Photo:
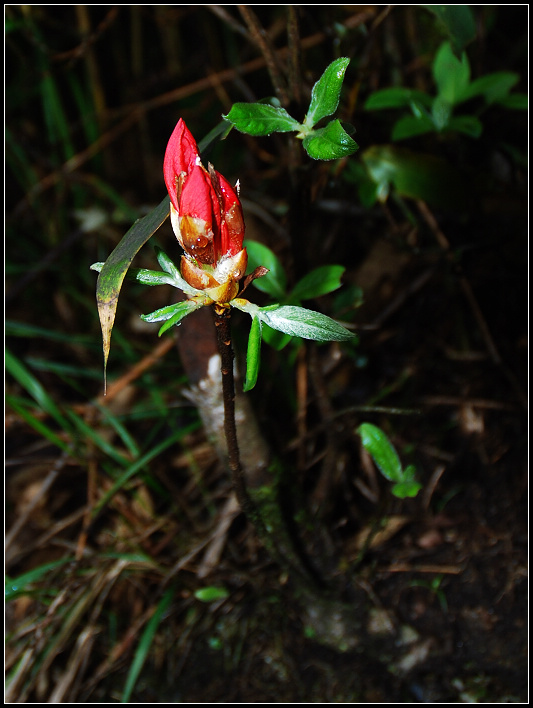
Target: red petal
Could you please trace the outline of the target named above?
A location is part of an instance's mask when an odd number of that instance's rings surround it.
[[[211,228],[213,221],[214,209],[218,210],[218,203],[209,176],[201,165],[197,165],[192,168],[184,182],[181,195],[179,212],[181,216],[185,215],[199,218],[204,220]]]
[[[228,181],[221,174],[217,173],[223,205],[222,203],[224,222],[221,227],[221,251],[222,255],[230,254],[234,255],[242,249],[245,229],[241,203],[235,191]]]
[[[187,127],[184,121],[180,118],[168,142],[165,155],[163,168],[165,183],[174,207],[179,210],[176,191],[177,179],[182,172],[188,173],[195,164],[199,154],[196,142]]]

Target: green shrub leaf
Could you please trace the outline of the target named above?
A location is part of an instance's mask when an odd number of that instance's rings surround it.
[[[289,335],[317,341],[347,341],[354,338],[354,334],[334,320],[320,313],[296,306],[281,306],[275,309],[259,308],[258,317],[272,328]]]
[[[251,272],[260,265],[267,268],[269,272],[265,275],[253,281],[254,286],[259,290],[271,296],[277,300],[281,300],[285,298],[286,294],[286,274],[281,262],[271,249],[259,242],[246,240],[244,244],[247,250],[248,258],[248,271]]]
[[[312,90],[310,105],[304,123],[310,129],[323,118],[333,114],[337,109],[345,73],[350,62],[350,58],[339,58],[331,63],[326,69],[320,78],[315,84]]]
[[[333,120],[325,127],[310,133],[304,138],[303,143],[304,148],[310,157],[317,160],[331,160],[346,157],[356,152],[358,148],[357,144],[348,134],[342,126],[339,120]]]
[[[462,97],[468,87],[470,78],[470,66],[466,53],[463,52],[461,59],[457,58],[453,51],[449,42],[444,42],[439,49],[435,58],[433,65],[433,74],[438,90],[439,96],[453,106],[462,100]]]
[[[344,266],[336,265],[328,265],[319,267],[306,274],[295,286],[290,295],[291,301],[297,301],[310,299],[319,297],[338,289],[341,285],[341,278],[345,270]]]
[[[400,460],[386,433],[376,426],[369,423],[363,423],[358,429],[364,449],[371,455],[375,463],[385,478],[391,481],[398,482],[402,481],[402,468]]]
[[[280,132],[301,131],[303,126],[290,116],[285,109],[267,104],[257,103],[234,103],[227,116],[223,116],[225,120],[231,122],[238,131],[254,136],[267,136],[275,132]]]

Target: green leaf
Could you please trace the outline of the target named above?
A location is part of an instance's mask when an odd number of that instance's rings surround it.
[[[483,129],[483,125],[479,119],[476,116],[467,115],[454,117],[449,121],[447,128],[448,131],[456,131],[477,139],[481,136]]]
[[[178,304],[180,306],[175,308],[175,313],[167,319],[165,323],[160,329],[158,333],[159,338],[165,331],[174,326],[178,326],[184,318],[197,309],[201,308],[205,305],[205,301],[193,299],[190,299]]]
[[[41,581],[44,575],[50,571],[67,563],[72,563],[75,559],[72,557],[49,562],[39,566],[14,578],[6,577],[5,586],[5,600],[9,601],[20,595],[31,592],[31,584]]]
[[[447,5],[441,6],[427,5],[423,5],[424,8],[431,12],[437,17],[446,33],[449,37],[455,53],[459,55],[469,43],[475,39],[476,35],[476,29],[475,20],[471,8],[465,5]]]
[[[92,510],[93,518],[106,506],[114,495],[126,485],[130,478],[148,466],[150,462],[160,454],[164,452],[176,442],[183,439],[187,434],[196,428],[196,423],[191,425],[179,428],[166,437],[161,441],[150,447],[149,451],[142,456],[131,463],[130,467],[123,471],[108,491],[103,494],[98,503]]]
[[[126,274],[126,279],[136,281],[146,286],[167,285],[178,288],[190,295],[195,295],[201,292],[188,284],[182,277],[178,269],[172,263],[173,269],[165,268],[166,272],[155,271],[147,269],[142,269],[130,268]],[[101,271],[105,263],[99,262],[91,265],[90,269],[97,272]]]
[[[111,334],[114,323],[120,290],[125,276],[136,254],[168,217],[170,206],[170,201],[168,194],[158,206],[132,226],[105,262],[99,274],[97,285],[97,302],[103,340],[104,364],[104,376],[106,368],[110,347]]]
[[[402,140],[435,131],[435,125],[432,119],[426,116],[417,117],[411,116],[404,116],[397,121],[392,129],[391,138],[394,141]]]
[[[26,401],[22,402],[15,397],[6,395],[6,404],[11,408],[24,420],[40,435],[50,442],[71,455],[73,446],[71,442],[67,442],[59,437],[49,426],[43,423],[40,411],[38,412],[37,416],[32,414],[29,409],[35,410],[32,402]]]
[[[497,101],[498,104],[508,109],[515,110],[528,110],[528,95],[526,94],[516,92],[512,94],[508,95]]]
[[[519,80],[519,75],[513,72],[508,72],[503,71],[492,73],[481,77],[471,82],[466,88],[461,96],[461,100],[465,101],[477,96],[482,95],[487,103],[499,102],[506,97]]]
[[[346,268],[339,265],[327,265],[318,267],[307,274],[297,283],[291,292],[290,297],[291,301],[298,301],[316,298],[331,292],[337,289],[342,285],[341,278]]]
[[[228,115],[222,117],[227,121],[231,122],[238,131],[254,136],[267,136],[275,132],[280,132],[301,131],[303,126],[290,116],[285,109],[267,104],[257,103],[234,103]]]
[[[247,392],[253,389],[257,381],[260,364],[260,354],[262,334],[262,325],[259,317],[253,317],[248,342],[246,361],[246,376],[242,391]]]
[[[333,120],[325,127],[310,133],[304,138],[303,143],[304,148],[311,158],[319,160],[330,160],[342,158],[350,155],[356,152],[358,148],[357,144],[348,134],[342,126],[339,120]]]
[[[409,465],[403,472],[403,480],[394,484],[391,490],[393,495],[399,498],[415,497],[422,487],[422,486],[415,478],[416,470],[413,465]]]
[[[364,105],[365,110],[376,110],[396,108],[407,107],[411,105],[414,100],[429,108],[431,107],[432,98],[427,94],[421,91],[399,87],[393,87],[377,91],[370,95]]]
[[[395,483],[392,488],[392,493],[399,498],[414,497],[423,486],[415,480],[416,468],[411,464],[403,471],[400,460],[386,433],[376,426],[368,423],[363,423],[357,430],[361,438],[364,449],[371,455],[376,465],[385,478]]]
[[[222,587],[212,586],[203,588],[197,589],[194,593],[195,598],[203,602],[209,603],[217,601],[229,597],[229,593],[227,589]]]
[[[323,118],[333,114],[337,109],[345,73],[350,62],[350,58],[339,58],[331,63],[326,69],[320,78],[315,84],[312,90],[310,105],[304,121],[304,125],[311,128]]]
[[[440,95],[434,98],[432,109],[432,119],[436,130],[440,132],[444,130],[448,125],[452,116],[452,105]]]
[[[293,340],[292,336],[272,328],[263,322],[262,333],[262,339],[271,347],[277,351],[281,351]]]
[[[158,262],[162,269],[164,271],[170,275],[174,279],[178,280],[182,280],[181,274],[178,268],[166,253],[160,248],[156,246],[155,251]]]
[[[249,241],[247,240],[243,243],[247,250],[248,258],[248,271],[251,272],[258,266],[263,266],[269,270],[267,274],[254,280],[253,283],[257,289],[270,295],[277,300],[285,299],[286,293],[286,276],[285,271],[278,257],[265,245],[255,241]]]
[[[6,370],[27,392],[35,401],[40,408],[54,419],[66,433],[72,428],[62,413],[44,387],[38,380],[26,367],[23,363],[8,350],[6,348],[5,353],[5,364]]]
[[[190,309],[190,300],[186,300],[170,305],[166,306],[146,315],[140,315],[141,319],[146,322],[151,323],[155,322],[166,321],[179,312]],[[195,308],[191,308],[191,311]]]
[[[403,479],[401,462],[394,448],[385,432],[376,426],[368,423],[364,423],[356,430],[360,436],[364,448],[372,457],[375,463],[385,478],[390,481],[401,482]]]
[[[139,643],[129,670],[121,701],[123,703],[128,703],[143,666],[151,649],[154,637],[158,627],[162,620],[175,595],[176,589],[173,585],[166,592],[157,605],[154,612],[140,638]]]
[[[391,184],[400,196],[425,201],[432,206],[456,209],[464,207],[470,196],[474,193],[475,185],[467,181],[462,173],[450,165],[444,158],[415,152],[395,145],[378,145],[365,150],[361,157],[368,170],[368,174],[375,183],[380,194],[386,194]]]
[[[466,53],[463,53],[460,59],[453,53],[451,46],[449,42],[444,42],[439,49],[435,58],[433,65],[433,74],[438,90],[439,96],[453,106],[462,100],[462,97],[465,92],[470,80],[470,67]]]
[[[334,320],[320,313],[296,306],[281,306],[275,309],[259,308],[257,315],[264,322],[274,329],[290,335],[323,342],[330,341],[347,341],[354,338],[354,334]]]

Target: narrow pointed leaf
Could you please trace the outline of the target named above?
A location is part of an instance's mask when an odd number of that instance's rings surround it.
[[[140,249],[164,222],[169,214],[170,199],[167,195],[160,204],[147,215],[135,223],[129,230],[105,262],[99,274],[97,285],[97,302],[103,340],[104,364],[104,375],[106,369],[110,346],[111,334],[114,323],[120,290],[127,271],[133,259]]]
[[[248,343],[246,362],[246,376],[242,391],[247,392],[253,389],[257,381],[260,364],[260,354],[262,334],[262,325],[259,317],[253,317]]]

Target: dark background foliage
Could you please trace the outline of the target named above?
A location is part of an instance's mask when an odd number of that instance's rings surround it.
[[[429,134],[401,142],[401,148],[442,158],[457,176],[461,198],[445,206],[393,191],[385,203],[361,201],[358,167],[366,150],[388,144],[397,113],[364,111],[364,101],[377,89],[399,85],[433,93],[431,63],[445,35],[432,14],[418,6],[251,6],[273,49],[280,50],[282,77],[300,37],[300,74],[286,107],[303,120],[313,84],[336,56],[350,57],[338,117],[355,126],[361,154],[337,163],[312,163],[283,135],[253,139],[233,131],[209,156],[220,172],[241,184],[248,238],[263,241],[281,258],[291,283],[319,264],[345,265],[344,288],[312,305],[357,327],[359,346],[264,348],[259,384],[250,397],[264,437],[317,523],[326,526],[343,565],[320,570],[341,579],[349,601],[353,588],[364,591],[371,609],[365,609],[387,637],[388,623],[413,632],[395,652],[376,657],[346,644],[346,630],[321,634],[293,596],[291,582],[260,546],[251,526],[240,516],[222,533],[230,482],[186,393],[191,383],[178,355],[138,317],[170,302],[171,292],[128,284],[121,294],[109,365],[111,399],[102,399],[102,356],[91,263],[105,260],[135,219],[149,212],[164,197],[162,162],[167,140],[180,116],[201,140],[238,101],[255,101],[276,94],[264,55],[238,6],[9,6],[5,6],[6,140],[6,341],[8,352],[6,439],[7,571],[10,579],[62,561],[34,578],[7,605],[9,691],[12,701],[121,701],[133,662],[144,658],[144,669],[131,695],[135,701],[260,702],[522,701],[526,694],[526,551],[527,211],[527,113],[496,106],[468,105],[484,123],[481,137]],[[517,72],[520,92],[527,91],[527,6],[475,6],[476,39],[467,47],[473,78],[497,71]],[[416,500],[396,501],[361,452],[355,429],[365,419],[385,428],[406,463],[415,463],[424,489]],[[202,577],[202,551],[219,535],[224,541],[211,575]],[[228,596],[208,604],[197,600],[195,591],[210,585],[225,587]],[[175,261],[180,252],[167,222],[155,237]],[[236,317],[235,345],[240,356],[248,324]],[[362,555],[362,540],[377,523],[383,532]],[[136,266],[156,267],[149,245],[136,257]],[[115,483],[117,491],[94,519],[91,514]],[[159,609],[165,614],[152,635],[144,633]]]

